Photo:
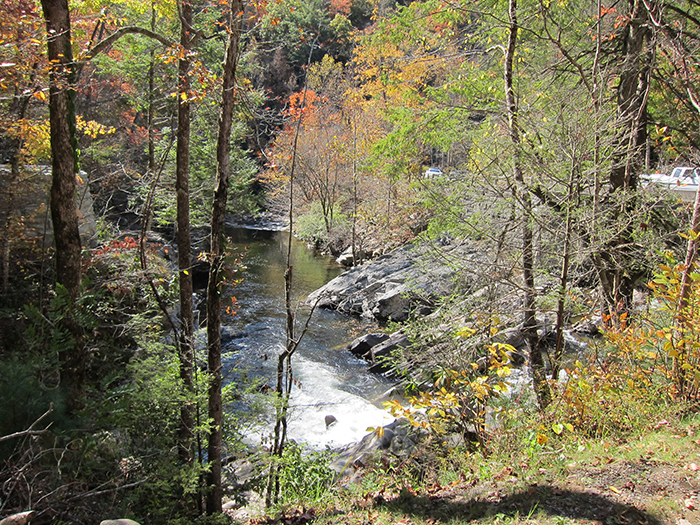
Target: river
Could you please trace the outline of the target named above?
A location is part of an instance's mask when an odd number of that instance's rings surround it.
[[[377,400],[393,385],[386,378],[367,372],[365,362],[354,357],[345,349],[345,345],[356,337],[372,330],[374,326],[332,311],[319,309],[314,312],[308,329],[293,359],[294,378],[299,381],[293,389],[287,437],[316,448],[335,447],[358,441],[368,433],[367,427],[389,424],[393,419]],[[247,268],[235,275],[242,281],[228,291],[236,297],[235,316],[225,315],[222,321],[226,352],[231,352],[225,363],[225,372],[245,370],[248,376],[254,376],[273,388],[277,357],[285,342],[284,285],[288,240],[288,232],[233,228],[227,228],[232,253],[244,252],[243,264]],[[320,255],[307,248],[305,244],[294,239],[292,243],[293,289],[293,304],[297,305],[297,335],[301,331],[310,309],[304,305],[305,297],[340,273],[342,269],[332,258]],[[271,414],[262,426],[248,434],[251,441],[261,441],[270,432],[272,419]],[[338,421],[326,429],[325,415],[333,415]]]

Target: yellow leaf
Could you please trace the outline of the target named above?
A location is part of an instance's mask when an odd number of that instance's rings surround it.
[[[380,426],[376,426],[378,427],[368,427],[366,431],[373,432],[377,435],[376,436],[380,438],[384,436],[385,431],[384,427]]]
[[[547,443],[548,439],[548,436],[538,433],[537,438],[537,442],[539,445],[543,445]]]
[[[187,270],[183,270],[183,272],[185,275],[189,275],[189,272]]]

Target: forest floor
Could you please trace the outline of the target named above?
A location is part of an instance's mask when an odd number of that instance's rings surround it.
[[[309,523],[326,524],[427,525],[479,523],[483,524],[604,525],[700,525],[700,439],[695,434],[699,422],[671,425],[663,420],[658,428],[624,443],[601,441],[573,444],[546,452],[515,465],[486,458],[472,458],[471,464],[455,457],[451,462],[449,477],[438,474],[430,478],[443,480],[418,483],[395,472],[380,475],[382,461],[365,473],[358,471],[353,479],[316,503],[286,507],[274,516],[262,516],[244,523],[299,525]]]

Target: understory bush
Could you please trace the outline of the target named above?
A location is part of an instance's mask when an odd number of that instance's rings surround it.
[[[507,379],[512,369],[509,353],[515,350],[511,345],[497,343],[487,346],[488,362],[480,364],[474,362],[470,369],[459,370],[443,369],[438,372],[431,388],[417,393],[409,398],[409,407],[404,406],[397,400],[385,403],[395,417],[406,417],[413,426],[429,429],[433,434],[439,437],[452,432],[460,433],[465,444],[483,444],[489,431],[487,420],[487,409],[492,399],[508,392],[509,386]]]
[[[314,203],[309,210],[298,217],[295,224],[297,236],[303,241],[314,245],[321,249],[327,249],[336,252],[348,244],[350,236],[350,231],[349,220],[346,215],[342,213],[340,206],[336,206],[333,211],[325,219],[323,212],[319,203]]]
[[[180,407],[187,402],[202,404],[185,393],[181,385],[176,349],[163,343],[163,316],[153,291],[158,290],[162,304],[170,304],[174,288],[161,246],[149,245],[143,254],[148,267],[142,268],[138,240],[129,238],[109,241],[86,258],[82,290],[74,303],[59,284],[46,306],[27,306],[23,315],[25,329],[13,352],[3,356],[3,377],[0,381],[0,438],[22,430],[27,432],[1,443],[0,483],[4,488],[0,506],[1,514],[32,508],[38,512],[36,523],[100,521],[106,512],[153,523],[176,523],[181,516],[186,524],[196,510],[189,492],[201,489],[202,462],[186,468],[178,454]],[[80,403],[74,405],[69,416],[65,409],[68,399],[62,384],[62,365],[70,355],[82,354],[84,370]],[[206,417],[194,431],[196,438],[209,428]],[[199,392],[206,392],[205,377],[200,378]],[[32,427],[37,418],[50,409],[50,413]]]
[[[560,384],[552,384],[558,396],[550,409],[551,417],[565,421],[585,435],[593,437],[613,437],[620,439],[647,431],[670,413],[682,413],[697,402],[700,386],[700,275],[694,262],[690,267],[677,263],[671,254],[667,254],[667,264],[661,266],[651,282],[647,286],[651,293],[647,310],[630,315],[624,312],[618,319],[610,319],[604,335],[604,340],[587,355],[566,368],[566,380]]]
[[[301,446],[295,443],[291,443],[286,447],[280,462],[280,472],[281,502],[288,504],[298,504],[309,505],[320,501],[328,492],[332,488],[336,473],[330,468],[331,450],[319,451],[304,451]]]
[[[57,368],[48,366],[42,359],[31,356],[21,357],[15,354],[0,362],[0,367],[3,372],[0,376],[0,436],[5,436],[28,429],[43,414],[50,410],[49,414],[36,429],[45,428],[49,423],[64,428],[67,418],[65,410],[66,402],[65,392],[61,388],[58,379]],[[0,461],[5,461],[10,457],[18,445],[15,439],[0,443]]]

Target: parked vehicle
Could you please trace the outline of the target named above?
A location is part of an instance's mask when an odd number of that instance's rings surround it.
[[[443,175],[443,171],[438,168],[432,167],[430,168],[429,168],[424,172],[423,177],[427,179],[431,179],[439,177]]]
[[[646,185],[649,184],[656,184],[671,189],[681,188],[682,189],[695,190],[700,180],[700,169],[693,167],[677,167],[672,170],[671,175],[661,174],[646,174],[641,176],[642,183]]]

